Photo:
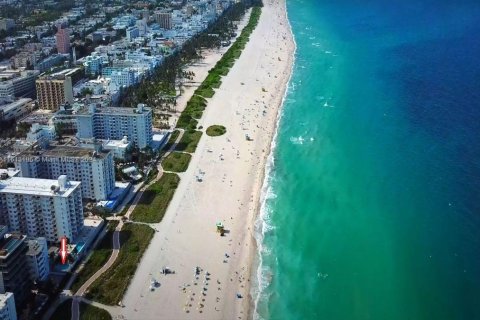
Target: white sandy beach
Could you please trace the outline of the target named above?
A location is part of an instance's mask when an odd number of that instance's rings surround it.
[[[210,69],[212,69],[230,47],[230,46],[204,50],[201,54],[202,58],[195,62],[188,65],[184,71],[189,72],[193,72],[194,75],[192,80],[184,80],[181,93],[178,97],[176,103],[177,110],[176,111],[169,120],[170,125],[174,127],[181,113],[185,108],[187,103],[191,98],[198,87],[207,76]],[[238,35],[248,22],[249,15],[245,15],[238,23],[237,27],[238,29]]]
[[[209,103],[200,124],[205,128],[213,124],[225,125],[227,133],[220,137],[210,137],[203,135],[187,172],[181,174],[181,182],[162,222],[154,227],[158,230],[140,264],[123,301],[122,315],[127,319],[246,319],[249,315],[251,300],[249,296],[252,261],[256,253],[253,235],[254,223],[257,214],[265,164],[275,127],[279,108],[285,91],[293,60],[294,44],[286,17],[284,0],[265,3],[259,23],[244,51]],[[221,220],[229,232],[222,238],[216,232],[215,223]],[[148,290],[153,276],[161,285],[153,291]],[[160,275],[163,266],[169,266],[176,274]],[[204,172],[202,182],[198,182],[195,177],[200,171]],[[196,280],[195,275],[196,265],[203,269]],[[253,141],[246,141],[245,134],[249,134]],[[206,270],[211,274],[206,281]],[[237,293],[243,297],[238,299]]]

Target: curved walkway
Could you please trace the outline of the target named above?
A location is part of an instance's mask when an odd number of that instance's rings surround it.
[[[83,296],[91,285],[105,272],[112,266],[118,257],[121,245],[120,242],[120,232],[124,224],[123,219],[120,219],[118,224],[113,234],[113,248],[112,253],[108,261],[77,290],[72,300],[72,315],[71,320],[79,320],[79,300],[85,300]],[[169,149],[163,156],[158,159],[158,165],[157,163],[158,173],[156,178],[146,185],[142,187],[135,197],[132,203],[124,216],[129,220],[131,215],[146,189],[159,180],[162,176],[164,171],[161,165],[161,160],[166,157],[175,150],[184,133],[184,129],[175,129],[180,131],[180,133],[175,141]]]

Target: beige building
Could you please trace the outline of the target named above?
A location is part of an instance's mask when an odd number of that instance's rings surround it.
[[[63,104],[67,102],[71,104],[73,103],[73,86],[71,73],[76,71],[76,69],[71,70],[67,70],[51,75],[42,77],[36,80],[37,100],[41,109],[56,110]]]
[[[34,66],[39,59],[40,55],[40,52],[32,52],[24,51],[17,54],[13,57],[11,59],[11,66],[14,68],[28,68]]]
[[[155,21],[159,24],[160,28],[167,29],[172,29],[172,13],[166,12],[155,12],[154,15]]]

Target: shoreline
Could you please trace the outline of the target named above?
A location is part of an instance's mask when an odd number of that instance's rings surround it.
[[[290,33],[293,49],[289,58],[290,69],[288,79],[284,86],[284,90],[280,104],[277,109],[277,117],[273,134],[269,148],[263,163],[263,168],[262,183],[258,191],[256,214],[253,224],[254,231],[253,240],[254,246],[250,264],[252,269],[251,271],[252,277],[255,277],[255,286],[250,285],[249,292],[250,301],[249,312],[249,319],[259,319],[257,308],[263,292],[264,288],[261,288],[262,271],[261,269],[263,265],[261,248],[264,237],[263,232],[266,224],[264,212],[268,198],[268,191],[270,187],[270,183],[269,178],[275,163],[274,153],[277,146],[277,138],[279,131],[281,119],[285,101],[287,97],[291,82],[295,65],[295,56],[297,49],[294,33],[289,19],[286,1],[284,1],[284,9],[286,20]]]
[[[120,312],[128,319],[186,318],[191,319],[219,319],[232,318],[243,319],[251,317],[253,303],[250,278],[254,274],[253,263],[258,252],[254,233],[260,207],[260,196],[265,176],[266,165],[276,133],[282,106],[291,74],[295,49],[284,0],[265,2],[259,22],[244,50],[227,75],[222,78],[222,84],[211,99],[198,125],[205,129],[212,124],[226,125],[227,133],[219,137],[210,137],[204,134],[186,172],[180,174],[181,181],[169,206],[162,222],[153,226],[158,230],[140,263],[122,302],[125,306]],[[222,238],[215,231],[215,221],[222,221],[227,229],[226,235]],[[166,265],[176,272],[169,276],[160,275],[159,271]],[[161,286],[152,291],[148,289],[151,278],[157,279]],[[202,172],[203,182],[197,181],[198,172]],[[196,277],[194,269],[200,267],[200,274]],[[247,142],[246,133],[253,139]]]

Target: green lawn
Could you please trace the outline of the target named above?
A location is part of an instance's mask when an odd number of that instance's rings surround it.
[[[191,130],[186,130],[183,135],[176,147],[175,150],[178,151],[182,151],[190,153],[194,153],[201,137],[203,133],[201,131]]]
[[[220,136],[226,133],[226,129],[224,126],[218,125],[213,125],[209,127],[208,127],[206,131],[206,134],[209,136]]]
[[[191,159],[191,155],[187,153],[177,152],[173,152],[167,156],[162,162],[162,166],[165,171],[180,172],[185,172]]]
[[[60,320],[71,319],[71,308],[72,300],[70,299],[66,299],[68,300],[63,301],[57,308],[50,319],[51,320]]]
[[[158,181],[153,184],[146,190],[144,192],[139,202],[132,213],[131,217],[134,221],[150,223],[157,223],[161,221],[180,181],[180,178],[175,173],[163,173],[162,177]]]
[[[156,178],[158,174],[158,170],[157,166],[153,166],[153,168],[149,171],[148,175],[145,180],[145,184],[147,184],[149,183]]]
[[[83,302],[81,302],[80,305],[80,320],[111,320],[112,318],[108,311],[105,310]]]
[[[87,280],[105,264],[108,260],[111,255],[112,251],[112,241],[113,233],[115,229],[118,224],[118,221],[110,221],[107,226],[108,230],[107,233],[94,250],[83,268],[79,273],[76,278],[71,287],[72,292],[76,292],[83,284]]]
[[[124,225],[120,234],[121,247],[119,255],[112,267],[110,268],[92,284],[86,296],[88,299],[109,305],[116,305],[122,298],[134,274],[138,264],[144,252],[148,246],[154,233],[153,229],[146,225],[128,223]]]

